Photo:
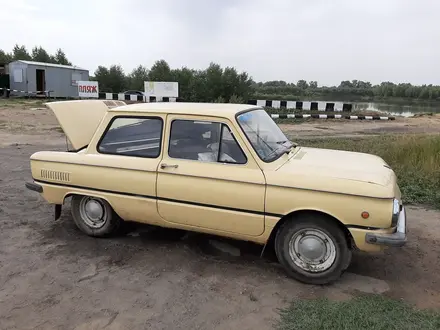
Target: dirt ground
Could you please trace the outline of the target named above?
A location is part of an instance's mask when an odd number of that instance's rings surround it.
[[[331,137],[352,137],[369,135],[392,134],[400,134],[404,133],[415,134],[440,134],[440,114],[437,115],[417,117],[413,118],[398,118],[392,121],[366,120],[325,120],[321,119],[305,122],[300,125],[284,124],[279,124],[283,131],[292,138]]]
[[[409,241],[406,246],[375,255],[355,254],[351,266],[341,280],[330,286],[310,286],[288,279],[271,254],[260,259],[258,246],[231,241],[227,243],[241,249],[241,256],[235,257],[213,253],[208,243],[210,239],[223,240],[199,234],[190,234],[181,241],[173,241],[155,234],[141,226],[122,238],[98,239],[85,236],[73,224],[69,207],[64,207],[61,219],[54,221],[52,208],[43,201],[39,195],[26,189],[23,184],[30,179],[29,156],[38,150],[64,150],[65,142],[54,118],[48,110],[35,110],[29,105],[4,106],[0,105],[0,329],[234,329],[271,329],[277,318],[277,309],[284,307],[293,299],[325,296],[331,299],[346,299],[359,292],[380,293],[408,301],[419,307],[440,309],[440,212],[417,207],[409,207]],[[424,117],[386,122],[334,121],[318,120],[297,125],[281,125],[283,129],[299,136],[313,136],[375,134],[387,132],[440,133],[440,117]]]

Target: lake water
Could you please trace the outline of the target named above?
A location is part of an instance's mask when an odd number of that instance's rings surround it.
[[[327,103],[333,103],[335,111],[342,111],[344,104],[352,104],[353,106],[352,111],[377,111],[382,113],[385,115],[410,117],[415,114],[426,113],[440,113],[440,102],[426,103],[417,102],[405,103],[368,102],[349,102],[327,101],[318,101],[314,102],[308,101],[303,101],[302,108],[307,111],[312,110],[312,103],[321,111],[325,111]],[[297,101],[271,101],[271,105],[268,105],[266,100],[256,100],[256,106],[268,106],[277,109],[284,107],[288,109],[295,109],[297,105]]]
[[[382,103],[378,102],[371,103],[353,102],[353,111],[360,111],[364,110],[371,111],[378,111],[389,114],[395,116],[399,116],[410,117],[415,114],[422,113],[440,113],[440,103],[427,104],[423,104],[415,102],[407,104],[400,104]]]
[[[334,108],[338,111],[342,109],[344,103],[353,104],[352,111],[377,111],[386,114],[394,116],[399,116],[410,117],[415,114],[426,113],[440,113],[440,102],[436,103],[422,103],[418,102],[406,103],[408,104],[403,103],[397,104],[398,103],[375,102],[334,102],[318,101],[318,109],[322,111],[326,109],[326,103],[333,103],[335,104]],[[303,102],[303,109],[310,109],[310,102]]]

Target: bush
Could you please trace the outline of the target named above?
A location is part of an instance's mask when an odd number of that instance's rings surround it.
[[[239,96],[238,96],[235,94],[234,94],[230,97],[229,102],[230,103],[239,104],[243,104],[244,102],[243,98]]]

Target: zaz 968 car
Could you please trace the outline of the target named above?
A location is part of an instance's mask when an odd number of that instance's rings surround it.
[[[337,280],[351,262],[352,251],[356,249],[367,252],[379,251],[388,246],[402,246],[406,241],[406,215],[394,172],[381,158],[368,154],[303,147],[290,142],[264,109],[249,105],[229,104],[177,103],[146,103],[109,107],[107,101],[92,100],[48,102],[74,149],[66,152],[43,151],[33,154],[30,158],[33,181],[26,184],[29,189],[39,192],[47,202],[55,205],[56,217],[60,215],[61,207],[70,196],[73,220],[83,232],[92,236],[107,236],[116,232],[123,221],[144,223],[156,226],[208,233],[258,243],[262,245],[273,244],[278,259],[290,276],[306,283],[323,284]]]

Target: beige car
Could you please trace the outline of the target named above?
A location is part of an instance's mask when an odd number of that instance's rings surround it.
[[[30,156],[33,181],[25,184],[28,188],[39,193],[47,202],[55,205],[55,219],[59,218],[62,206],[70,196],[72,215],[77,226],[86,234],[97,237],[108,236],[117,232],[125,222],[135,222],[176,229],[208,233],[261,244],[263,249],[268,245],[273,246],[279,261],[291,277],[307,283],[324,284],[337,280],[351,262],[352,251],[356,249],[367,252],[377,252],[388,246],[403,246],[406,241],[406,215],[394,172],[381,158],[368,154],[303,147],[290,142],[264,109],[250,105],[234,104],[172,103],[114,104],[110,101],[92,100],[49,102],[48,107],[53,110],[73,149],[64,152],[43,150]]]

